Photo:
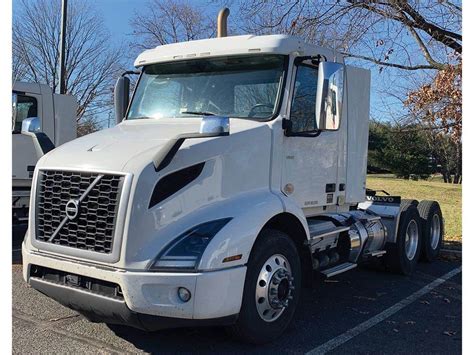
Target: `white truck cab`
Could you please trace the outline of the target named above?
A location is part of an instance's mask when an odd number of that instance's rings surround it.
[[[24,82],[17,82],[13,84],[12,97],[13,112],[12,121],[12,201],[14,223],[20,223],[27,219],[32,176],[38,159],[55,147],[76,138],[76,116],[77,102],[74,96],[54,94],[49,86],[44,84]],[[22,125],[31,130],[22,132]]]
[[[245,35],[164,45],[145,51],[134,61],[141,74],[129,105],[126,76],[118,80],[115,92],[119,125],[66,143],[41,158],[35,168],[29,229],[23,245],[23,277],[33,288],[82,313],[92,321],[124,324],[148,330],[179,326],[223,324],[245,340],[256,343],[268,342],[283,333],[294,315],[302,287],[309,285],[315,276],[330,277],[380,257],[394,270],[410,274],[421,254],[430,260],[436,256],[443,234],[442,214],[436,202],[422,202],[429,205],[428,228],[420,217],[416,201],[400,202],[400,197],[376,195],[365,188],[369,108],[370,76],[367,70],[345,65],[341,54],[286,35],[257,36]]]

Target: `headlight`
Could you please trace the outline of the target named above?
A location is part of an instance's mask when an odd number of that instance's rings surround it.
[[[211,240],[232,218],[225,218],[201,224],[187,231],[174,240],[168,245],[164,249],[150,267],[151,270],[168,270],[172,269],[176,270],[189,271],[195,270],[198,266],[200,260],[205,249]]]

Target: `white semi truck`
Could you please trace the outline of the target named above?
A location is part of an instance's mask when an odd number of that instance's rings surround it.
[[[12,190],[12,200],[13,224],[27,222],[31,183],[35,166],[39,158],[57,146],[77,137],[76,128],[76,116],[77,102],[74,96],[54,94],[48,85],[35,83],[21,82],[14,82],[12,93]],[[22,124],[29,127],[22,133]]]
[[[443,236],[443,218],[438,202],[405,200],[365,189],[368,134],[370,79],[369,71],[344,64],[342,55],[286,35],[255,36],[245,35],[169,44],[145,51],[134,61],[141,74],[129,105],[127,76],[119,78],[115,92],[118,120],[122,122],[115,127],[74,140],[43,156],[35,167],[29,227],[23,246],[23,278],[35,289],[82,314],[92,321],[128,325],[147,330],[185,326],[224,325],[245,341],[262,344],[280,336],[292,320],[303,288],[319,276],[328,278],[375,260],[394,271],[410,275],[420,258],[430,261],[437,257]]]

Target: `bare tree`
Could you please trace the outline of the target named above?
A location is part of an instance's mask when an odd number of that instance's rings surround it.
[[[118,73],[121,67],[120,62],[121,50],[111,45],[109,35],[104,26],[102,19],[88,3],[83,1],[70,1],[68,9],[65,65],[66,71],[66,93],[75,95],[78,101],[77,119],[80,124],[82,117],[93,117],[111,109],[112,105],[112,88]],[[61,4],[59,0],[52,1],[38,0],[21,0],[21,6],[13,18],[13,79],[38,82],[48,84],[55,92],[59,82],[59,53]]]
[[[247,29],[267,33],[279,32],[302,35],[312,42],[334,46],[349,56],[370,61],[379,65],[407,70],[430,69],[440,70],[455,59],[451,54],[462,55],[462,43],[461,26],[462,10],[461,5],[445,0],[440,1],[374,0],[351,0],[341,1],[295,0],[290,1],[264,0],[240,0],[241,10],[245,14]]]
[[[215,33],[214,21],[204,15],[202,9],[183,0],[149,0],[140,12],[136,12],[130,23],[133,30],[134,44],[133,42],[132,47],[138,50],[148,49],[161,45],[183,41],[188,41],[212,37]]]

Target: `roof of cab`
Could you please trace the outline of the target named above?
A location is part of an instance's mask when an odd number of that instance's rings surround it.
[[[20,92],[35,94],[51,94],[52,90],[48,85],[32,82],[25,82],[15,81],[13,84],[13,91]]]
[[[176,43],[159,46],[153,49],[147,50],[139,55],[134,64],[136,67],[156,63],[199,58],[206,57],[211,57],[257,53],[270,53],[287,55],[296,52],[300,55],[312,55],[316,52],[322,52],[322,54],[333,51],[304,42],[301,38],[287,35],[268,35],[264,36],[246,35],[236,36],[207,39]]]

